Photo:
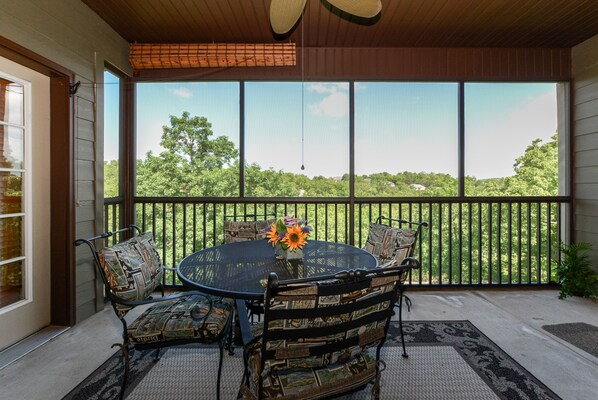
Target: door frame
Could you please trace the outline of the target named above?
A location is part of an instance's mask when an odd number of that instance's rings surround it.
[[[50,320],[52,325],[71,326],[76,323],[76,294],[74,238],[75,234],[75,192],[74,179],[75,175],[73,117],[73,102],[70,95],[70,88],[76,76],[73,72],[5,38],[0,36],[0,55],[49,77],[50,83],[51,186],[51,235],[50,239],[51,257],[51,316]]]

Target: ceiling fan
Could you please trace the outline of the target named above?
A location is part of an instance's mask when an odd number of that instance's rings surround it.
[[[279,35],[283,35],[290,31],[297,22],[301,16],[305,7],[307,0],[272,0],[270,7],[270,20],[273,31]],[[363,18],[373,18],[381,12],[382,7],[381,0],[326,0],[326,2],[338,9],[351,15]]]

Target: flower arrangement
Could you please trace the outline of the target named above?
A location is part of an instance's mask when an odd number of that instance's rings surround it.
[[[305,220],[299,220],[291,216],[285,216],[280,218],[279,218],[271,225],[264,230],[269,243],[274,247],[280,244],[283,250],[287,250],[293,252],[299,249],[303,249],[303,246],[307,244],[307,238],[312,229]]]

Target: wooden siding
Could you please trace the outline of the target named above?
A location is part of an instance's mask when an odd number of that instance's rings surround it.
[[[88,237],[96,234],[102,225],[102,219],[97,217],[97,209],[102,210],[103,197],[97,195],[96,184],[98,180],[96,169],[97,160],[101,159],[96,141],[99,131],[96,122],[101,116],[97,115],[96,92],[94,87],[98,74],[102,75],[105,61],[125,71],[131,73],[128,61],[128,44],[80,0],[20,0],[4,2],[0,10],[0,36],[18,44],[47,59],[75,73],[73,81],[82,81],[78,91],[73,98],[73,119],[75,159],[75,185],[77,197],[75,237]],[[95,281],[95,274],[88,249],[77,248],[76,259],[76,320],[80,321],[96,312],[102,307],[103,299],[102,293]]]
[[[598,267],[598,214],[598,35],[572,49],[573,103],[572,124],[573,128],[574,180],[574,194],[575,224],[574,240],[578,242],[587,241],[593,245],[590,254],[593,264]]]

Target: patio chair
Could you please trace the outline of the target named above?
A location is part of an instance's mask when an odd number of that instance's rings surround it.
[[[272,213],[254,214],[224,215],[224,243],[229,243],[252,240],[265,240],[266,236],[265,229],[276,221],[276,214]],[[247,308],[252,319],[260,319],[263,312],[263,303],[252,301],[247,301]]]
[[[232,318],[232,303],[223,299],[192,291],[154,298],[151,293],[160,285],[165,270],[175,270],[163,266],[151,232],[142,233],[138,227],[132,225],[114,232],[106,232],[92,238],[75,240],[75,245],[87,244],[92,253],[94,261],[105,286],[105,292],[122,324],[123,343],[113,344],[121,349],[124,365],[124,372],[119,399],[123,399],[129,373],[129,346],[139,350],[148,349],[156,349],[154,361],[158,362],[161,348],[191,343],[211,344],[218,342],[220,350],[220,357],[217,382],[217,398],[219,399],[224,342],[229,338]],[[129,240],[98,250],[93,242],[126,232],[138,233]],[[149,305],[140,315],[130,323],[125,318],[128,312],[137,307]]]
[[[251,214],[229,215],[224,215],[224,243],[228,243],[251,240],[261,240],[266,238],[264,231],[268,226],[275,222],[276,218],[276,214],[272,213],[264,213],[262,214]]]
[[[407,310],[410,311],[412,303],[410,298],[404,294],[407,287],[405,283],[410,275],[413,269],[419,268],[419,262],[414,262],[413,253],[416,246],[417,239],[423,227],[429,226],[426,222],[413,222],[401,219],[390,218],[383,216],[379,216],[375,223],[370,224],[365,250],[374,255],[378,260],[379,267],[384,268],[399,265],[405,265],[406,267],[402,274],[398,291],[398,300],[395,306],[399,309],[399,324],[403,349],[403,357],[408,357],[405,347],[402,319],[402,309],[403,303],[407,306]],[[398,227],[392,227],[393,222],[398,224]],[[387,221],[387,224],[383,224],[382,221]]]
[[[397,298],[398,283],[403,266],[386,269],[342,271],[334,275],[280,281],[275,273],[270,273],[265,292],[265,311],[263,323],[250,325],[248,318],[240,318],[246,313],[240,312],[239,322],[244,345],[244,374],[238,397],[244,399],[314,399],[331,398],[365,389],[369,383],[373,383],[372,392],[373,398],[378,399],[380,394],[380,374],[385,365],[379,355],[386,338],[394,304]],[[244,301],[237,301],[237,307],[243,307]]]

